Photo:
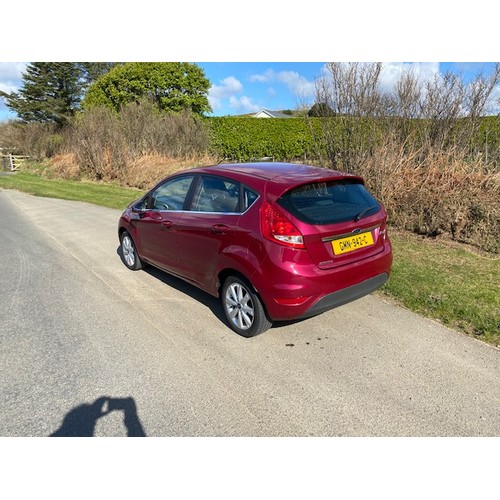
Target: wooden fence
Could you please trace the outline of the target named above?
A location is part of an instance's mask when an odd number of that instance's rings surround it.
[[[2,161],[2,168],[6,170],[12,171],[16,171],[28,157],[28,156],[15,155],[9,154],[7,155],[1,155]]]

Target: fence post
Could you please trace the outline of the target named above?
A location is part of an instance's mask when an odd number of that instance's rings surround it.
[[[15,170],[14,159],[12,154],[9,154],[10,167],[11,171],[14,171]]]

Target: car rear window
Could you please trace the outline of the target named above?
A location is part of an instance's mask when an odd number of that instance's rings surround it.
[[[278,204],[298,219],[304,222],[316,225],[329,224],[351,220],[358,220],[366,216],[372,215],[380,209],[379,204],[362,183],[354,179],[345,179],[345,180],[314,183],[303,185],[288,191],[278,199]]]

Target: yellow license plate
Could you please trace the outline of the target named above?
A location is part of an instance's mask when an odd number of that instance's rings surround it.
[[[359,249],[360,248],[370,246],[374,244],[373,236],[371,232],[367,232],[356,235],[332,241],[333,252],[337,255],[342,254]]]

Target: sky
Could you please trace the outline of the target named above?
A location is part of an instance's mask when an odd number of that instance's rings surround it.
[[[197,62],[211,83],[208,99],[212,108],[211,116],[219,116],[255,113],[263,109],[278,111],[306,106],[310,107],[314,102],[315,82],[325,69],[325,62]],[[492,63],[470,62],[442,62],[412,63],[384,62],[380,82],[383,89],[391,89],[403,68],[411,66],[418,75],[424,80],[433,78],[436,74],[450,71],[462,74],[466,81],[482,71],[486,76],[492,67]],[[26,63],[18,62],[0,62],[0,90],[7,92],[16,91],[22,85],[21,76],[26,67]],[[0,122],[16,117],[0,98]],[[500,85],[495,94],[500,98]]]

